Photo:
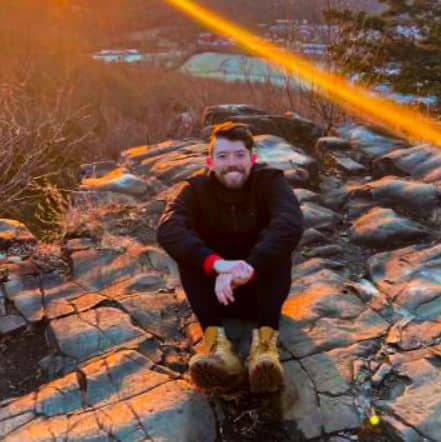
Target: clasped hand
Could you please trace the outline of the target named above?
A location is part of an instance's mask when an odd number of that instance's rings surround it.
[[[215,262],[214,267],[218,274],[215,284],[215,293],[218,300],[221,304],[226,305],[235,301],[233,290],[237,287],[247,283],[251,278],[255,269],[245,261],[241,260],[219,260]]]

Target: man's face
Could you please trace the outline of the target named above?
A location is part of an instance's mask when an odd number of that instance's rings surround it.
[[[224,138],[217,138],[213,147],[212,157],[212,161],[209,166],[221,183],[231,189],[237,189],[242,187],[249,175],[252,165],[250,153],[245,146],[244,142],[239,140],[232,141]]]

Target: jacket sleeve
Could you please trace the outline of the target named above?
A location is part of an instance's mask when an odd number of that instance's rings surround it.
[[[265,202],[268,208],[270,216],[270,220],[268,226],[261,231],[257,242],[251,251],[246,260],[249,264],[253,266],[257,275],[261,274],[265,270],[270,269],[283,259],[288,258],[297,245],[303,233],[303,215],[300,209],[299,203],[292,189],[289,185],[282,171],[271,178],[268,192],[266,193]]]
[[[207,247],[194,229],[195,221],[195,206],[194,197],[190,182],[184,181],[178,189],[176,196],[167,202],[165,209],[159,220],[157,231],[157,241],[172,258],[178,263],[187,264],[195,266],[202,270],[203,269],[208,273],[212,273],[212,269],[213,260],[209,255],[216,255],[214,251]]]

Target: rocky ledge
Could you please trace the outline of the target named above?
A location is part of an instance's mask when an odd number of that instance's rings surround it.
[[[307,230],[293,258],[291,293],[284,306],[281,327],[281,353],[286,374],[286,390],[270,397],[254,397],[245,389],[226,397],[213,397],[193,388],[185,371],[193,348],[201,339],[201,332],[180,287],[176,265],[155,242],[155,227],[167,199],[174,193],[177,183],[204,168],[205,139],[167,140],[156,145],[134,147],[122,153],[119,163],[106,162],[83,166],[81,187],[74,194],[65,241],[46,251],[23,225],[13,220],[0,220],[0,334],[6,336],[24,327],[43,324],[49,350],[37,368],[45,372],[45,382],[25,395],[5,398],[0,404],[0,439],[6,441],[170,441],[305,440],[339,442],[358,440],[419,442],[441,440],[441,205],[440,151],[428,145],[411,146],[365,127],[345,127],[337,137],[321,137],[321,128],[296,116],[272,117],[257,108],[224,105],[206,110],[207,126],[230,117],[253,122],[259,161],[283,169],[301,203]],[[246,355],[251,323],[240,329],[230,322],[227,329],[242,354]],[[369,417],[375,414],[380,417],[380,425],[369,425]]]

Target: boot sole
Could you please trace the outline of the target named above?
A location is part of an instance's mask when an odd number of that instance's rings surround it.
[[[253,370],[251,370],[249,375],[250,387],[250,391],[254,393],[268,393],[275,392],[282,388],[284,384],[283,372],[271,361],[262,361],[256,365]]]
[[[240,383],[241,378],[240,374],[236,375],[233,375],[226,373],[223,367],[210,360],[201,360],[194,363],[194,364],[189,371],[193,382],[199,387],[203,389],[209,389],[211,390],[216,389],[222,391],[226,391],[234,387]]]

